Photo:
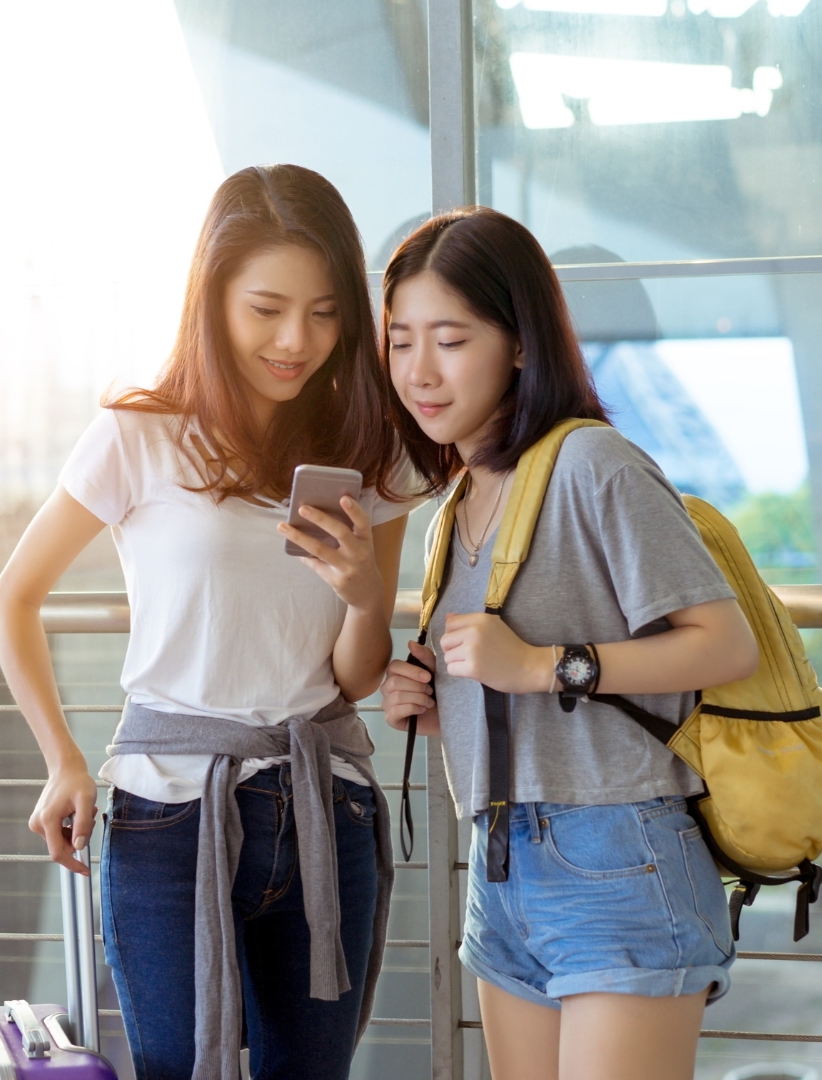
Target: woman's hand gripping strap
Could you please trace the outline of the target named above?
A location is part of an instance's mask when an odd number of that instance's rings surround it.
[[[401,849],[406,863],[410,860],[413,851],[414,837],[414,829],[410,799],[410,775],[417,730],[417,715],[408,718],[406,749],[402,780],[399,829]],[[410,653],[407,658],[407,662],[424,670],[429,670],[424,663]],[[418,635],[418,644],[425,645],[427,632],[424,628]],[[432,674],[432,699],[436,702],[436,693]]]

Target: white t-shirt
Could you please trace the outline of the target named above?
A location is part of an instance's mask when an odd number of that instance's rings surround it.
[[[260,726],[277,724],[293,715],[311,716],[339,694],[330,660],[347,607],[318,575],[284,551],[284,541],[276,526],[287,514],[287,501],[260,506],[232,496],[219,504],[211,494],[186,490],[182,485],[202,487],[202,475],[175,445],[171,434],[179,418],[153,413],[107,409],[95,419],[77,443],[58,479],[67,492],[111,528],[123,567],[131,611],[131,633],[121,683],[134,702],[162,712],[212,716]],[[200,797],[210,755],[119,755],[104,763],[100,777],[138,796],[160,802],[179,803]],[[368,488],[360,501],[375,525],[406,513],[423,500],[389,503]],[[415,476],[407,462],[394,479],[394,490],[413,491]],[[240,779],[288,758],[245,760]],[[331,763],[336,775],[362,783],[362,775],[336,756]]]

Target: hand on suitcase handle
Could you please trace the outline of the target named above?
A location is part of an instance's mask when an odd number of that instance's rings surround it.
[[[70,771],[62,770],[55,772],[46,784],[29,821],[29,828],[45,838],[51,859],[75,873],[87,876],[90,871],[84,864],[75,858],[75,853],[86,847],[93,828],[97,809],[95,802],[97,791],[96,782],[84,768]]]

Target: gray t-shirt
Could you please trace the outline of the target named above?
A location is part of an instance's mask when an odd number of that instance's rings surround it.
[[[585,428],[571,433],[563,443],[533,537],[528,559],[519,570],[503,609],[503,618],[522,639],[534,645],[619,641],[670,630],[666,614],[705,602],[735,596],[702,542],[677,492],[645,453],[611,428]],[[618,709],[601,704],[579,702],[571,715],[561,711],[556,692],[506,696],[511,742],[511,801],[598,804],[633,802],[671,794],[689,795],[701,791],[701,781],[686,765]],[[448,675],[439,644],[446,614],[483,611],[494,537],[485,542],[476,566],[471,567],[455,527],[443,587],[432,619],[430,643],[437,656],[436,683],[448,779],[459,817],[472,816],[488,807],[488,743],[481,683]],[[680,724],[694,708],[694,693],[632,696],[641,707]]]

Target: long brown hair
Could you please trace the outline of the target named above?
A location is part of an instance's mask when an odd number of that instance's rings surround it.
[[[524,358],[522,370],[516,369],[487,438],[470,462],[501,473],[514,468],[521,454],[562,420],[572,417],[608,420],[580,349],[558,278],[538,242],[529,231],[513,219],[485,206],[459,209],[434,217],[415,230],[396,251],[384,274],[383,359],[387,367],[390,345],[388,330],[394,293],[400,283],[425,272],[435,273],[445,287],[457,294],[479,318],[496,326],[521,345]],[[421,430],[391,384],[389,391],[392,417],[411,461],[427,482],[429,492],[441,492],[464,465],[455,446],[437,444]]]
[[[399,450],[389,417],[389,408],[370,305],[363,249],[353,218],[335,186],[315,172],[292,164],[247,167],[225,180],[215,193],[200,234],[188,279],[181,321],[174,349],[153,390],[131,390],[106,403],[107,407],[176,414],[183,418],[175,436],[181,448],[190,422],[194,417],[216,460],[202,488],[222,499],[230,495],[288,494],[294,466],[305,463],[357,468],[363,473],[364,483],[390,499],[387,481]],[[234,359],[226,324],[224,301],[226,285],[257,252],[283,244],[306,245],[321,252],[329,264],[340,317],[340,337],[330,356],[294,399],[280,404],[262,437],[256,424],[250,394]]]

